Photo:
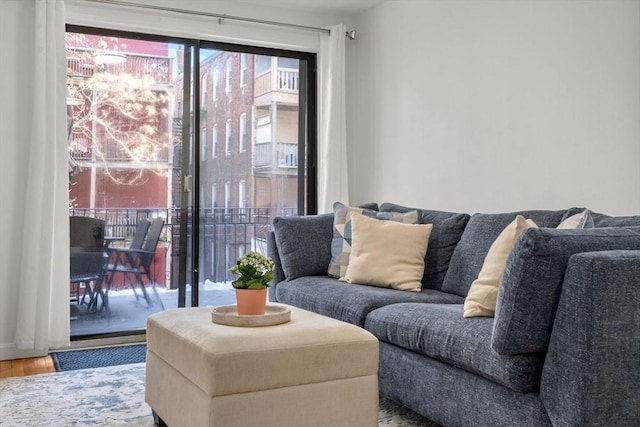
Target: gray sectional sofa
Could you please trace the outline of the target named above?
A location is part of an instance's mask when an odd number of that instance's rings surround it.
[[[419,209],[420,223],[433,224],[425,260],[421,292],[409,292],[380,287],[345,283],[327,275],[334,234],[334,214],[275,218],[273,231],[268,235],[268,250],[276,264],[274,279],[269,289],[270,301],[285,303],[364,327],[380,340],[379,386],[381,394],[445,426],[640,426],[640,217],[614,217],[591,213],[592,228],[561,230],[555,228],[561,221],[583,209],[573,208],[558,211],[536,210],[496,214],[468,214]],[[533,220],[539,227],[525,230],[515,242],[500,283],[495,317],[463,317],[463,302],[495,238],[519,214]],[[412,209],[385,202],[378,209],[382,212],[406,212]]]

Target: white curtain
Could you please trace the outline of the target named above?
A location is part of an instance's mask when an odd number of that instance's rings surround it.
[[[0,277],[0,292],[2,319],[0,330],[1,348],[6,355],[13,346],[14,354],[25,356],[44,354],[51,348],[63,347],[69,343],[69,275],[68,174],[67,167],[65,25],[63,0],[3,0],[0,11],[6,71],[3,77],[1,105],[3,149],[7,158],[3,159],[2,185],[4,206],[2,210],[2,259],[7,262]],[[13,32],[12,43],[5,38],[5,32]]]
[[[340,201],[349,204],[348,185],[345,103],[345,39],[346,27],[341,24],[330,28],[330,34],[322,34],[318,62],[319,75],[318,80],[318,127],[319,131],[318,146],[318,213],[333,212],[332,206],[335,201]]]

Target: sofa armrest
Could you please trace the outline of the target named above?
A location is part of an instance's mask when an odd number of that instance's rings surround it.
[[[273,302],[277,302],[275,289],[276,289],[278,283],[286,279],[285,277],[275,239],[275,234],[273,231],[269,231],[267,235],[267,254],[273,259],[274,263],[273,278],[268,289],[269,297],[269,301]]]
[[[570,257],[565,276],[541,381],[541,399],[548,412],[553,425],[640,425],[640,251],[627,250],[580,253]]]

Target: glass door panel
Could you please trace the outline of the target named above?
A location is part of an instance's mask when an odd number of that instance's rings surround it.
[[[177,306],[177,284],[174,278],[175,221],[176,187],[180,182],[175,171],[181,164],[181,125],[176,119],[175,112],[177,108],[174,82],[182,67],[182,46],[164,42],[151,41],[94,33],[67,31],[66,36],[67,78],[68,95],[67,104],[69,151],[69,216],[93,217],[104,221],[104,239],[99,239],[108,258],[103,265],[118,265],[118,271],[104,271],[102,283],[94,280],[79,281],[71,288],[74,299],[70,304],[72,337],[145,330],[147,315],[163,309]],[[118,259],[114,249],[136,247],[136,230],[140,222],[162,218],[163,224],[157,243],[141,240],[154,254],[149,263],[139,260],[140,253],[131,253]],[[73,253],[86,251],[72,247],[71,269],[81,273],[83,267],[74,265]],[[140,274],[131,273],[136,267]],[[129,274],[122,273],[126,267]]]
[[[235,296],[231,283],[236,277],[227,271],[245,252],[254,251],[266,254],[266,237],[275,216],[298,214],[299,178],[299,108],[300,92],[299,59],[253,54],[240,51],[201,49],[199,67],[200,100],[199,121],[199,245],[198,281],[200,306],[234,304]],[[303,172],[305,162],[300,162]]]

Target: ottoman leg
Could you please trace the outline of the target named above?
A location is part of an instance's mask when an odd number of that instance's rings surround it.
[[[152,412],[154,423],[155,424],[160,427],[167,426],[167,425],[159,416],[154,409]]]

